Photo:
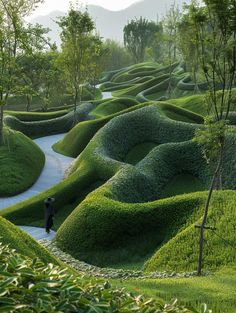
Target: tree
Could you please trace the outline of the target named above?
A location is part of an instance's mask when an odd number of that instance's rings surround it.
[[[163,61],[168,64],[169,68],[169,85],[167,91],[168,96],[170,99],[172,92],[172,83],[173,65],[177,60],[177,40],[178,24],[180,20],[181,16],[181,13],[178,6],[174,3],[171,7],[169,11],[167,13],[163,21],[164,35],[164,41],[166,45],[167,53],[166,52],[167,58]]]
[[[108,39],[104,42],[103,46],[105,47],[103,48],[107,50],[107,55],[105,59],[105,71],[109,71],[118,69],[126,67],[133,64],[132,57],[131,55],[124,46],[122,46],[117,42],[113,40],[109,39]]]
[[[5,104],[14,87],[14,83],[16,79],[16,60],[17,56],[30,47],[29,34],[33,34],[33,28],[24,25],[24,18],[32,12],[42,0],[0,0],[0,73],[1,71],[0,80],[0,144],[3,144],[3,113]]]
[[[91,40],[91,50],[90,59],[91,57],[90,66],[90,81],[93,87],[94,96],[95,96],[96,90],[96,85],[102,72],[105,70],[105,66],[106,58],[107,57],[109,52],[107,48],[105,47],[104,46],[100,36],[97,35],[93,37],[93,40]]]
[[[236,62],[236,0],[204,0],[205,7],[200,7],[196,5],[192,7],[191,16],[194,20],[197,26],[197,37],[199,41],[201,64],[209,90],[206,100],[211,116],[206,121],[204,129],[197,132],[196,139],[203,147],[204,154],[207,155],[210,160],[214,160],[215,166],[204,210],[204,215],[200,226],[199,245],[198,276],[202,274],[203,255],[204,235],[210,203],[214,189],[221,187],[221,183],[222,167],[224,162],[223,158],[226,136],[228,128],[227,123],[232,106],[232,91],[235,82]],[[219,87],[222,90],[218,91]]]
[[[89,67],[91,47],[91,41],[93,37],[92,32],[95,28],[94,23],[89,15],[87,11],[83,12],[76,9],[72,7],[66,16],[61,18],[58,23],[62,30],[61,33],[62,47],[62,61],[61,63],[64,67],[67,77],[71,84],[73,90],[74,96],[74,113],[76,113],[76,108],[81,102],[83,84],[88,80],[89,74]]]
[[[198,85],[199,61],[200,56],[199,51],[199,42],[196,21],[191,17],[192,13],[191,13],[194,9],[196,5],[196,1],[193,1],[189,6],[185,5],[185,14],[182,15],[181,19],[178,24],[178,47],[181,54],[185,63],[187,69],[192,75],[195,87],[196,94],[199,90]]]
[[[145,53],[146,48],[151,46],[152,43],[155,38],[155,34],[159,31],[159,25],[152,21],[148,21],[147,19],[141,17],[138,19],[133,19],[125,26],[123,30],[124,36],[124,43],[128,50],[132,55],[136,64],[144,61]]]
[[[163,45],[164,39],[163,26],[162,22],[158,22],[160,23],[157,23],[158,27],[158,29],[154,36],[154,38],[150,46],[146,50],[147,55],[153,59],[154,61],[162,63],[163,61],[164,52]]]
[[[46,48],[51,47],[53,48],[48,39],[44,37],[48,32],[50,30],[40,27],[42,26],[37,24],[34,26],[28,25],[28,42],[27,49],[23,51],[21,55],[17,55],[16,60],[16,70],[17,68],[16,79],[13,89],[13,93],[18,95],[22,95],[26,96],[26,100],[27,104],[26,106],[26,110],[29,111],[31,106],[32,100],[34,96],[39,96],[39,92],[41,87],[40,81],[42,69],[43,64],[41,55],[43,54],[43,51],[47,52]],[[53,49],[50,50],[53,51]]]

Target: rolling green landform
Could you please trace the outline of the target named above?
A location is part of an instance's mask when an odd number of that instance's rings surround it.
[[[39,147],[26,136],[22,133],[8,128],[6,128],[4,132],[4,139],[5,145],[0,146],[0,167],[1,171],[0,182],[0,197],[11,196],[18,194],[26,190],[33,185],[39,176],[44,166],[45,159],[44,154]]]
[[[104,76],[102,80],[101,91],[112,91],[112,98],[85,102],[77,109],[77,124],[73,127],[73,113],[71,108],[44,113],[33,113],[6,111],[4,119],[5,127],[5,140],[12,141],[13,148],[8,159],[4,160],[5,150],[1,150],[1,171],[10,172],[9,168],[14,167],[15,177],[5,178],[0,188],[6,187],[6,191],[1,189],[1,195],[10,194],[17,183],[25,190],[39,173],[43,165],[44,157],[30,139],[63,132],[67,132],[63,139],[54,145],[54,151],[75,158],[62,182],[41,194],[1,211],[2,241],[20,254],[24,254],[26,263],[30,266],[27,257],[37,257],[43,261],[61,264],[53,256],[12,224],[20,225],[43,226],[44,221],[40,209],[46,196],[56,197],[55,207],[57,212],[55,221],[56,239],[57,246],[79,260],[102,267],[142,270],[146,273],[153,272],[195,272],[198,250],[198,232],[193,225],[200,222],[211,176],[211,169],[202,156],[201,148],[192,139],[196,130],[202,127],[205,112],[202,108],[203,95],[194,95],[193,84],[185,82],[186,74],[179,64],[175,66],[173,79],[175,99],[159,101],[160,95],[165,94],[168,68],[150,62],[131,66],[109,74],[109,80]],[[235,240],[236,164],[236,151],[230,144],[224,157],[227,165],[223,171],[223,191],[215,192],[209,210],[208,223],[216,228],[215,233],[207,232],[205,240],[204,271],[209,274],[205,277],[129,280],[121,282],[113,280],[111,285],[135,290],[149,297],[157,297],[169,302],[176,297],[180,299],[180,305],[200,306],[204,302],[216,312],[234,312],[235,304]],[[230,142],[236,138],[236,134],[232,131]],[[35,170],[27,171],[20,170],[31,167]],[[24,177],[29,171],[33,177]],[[27,162],[21,162],[21,168],[17,165],[19,160]],[[234,123],[234,112],[230,123]]]

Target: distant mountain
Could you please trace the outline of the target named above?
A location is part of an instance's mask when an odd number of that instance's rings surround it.
[[[135,3],[129,7],[123,10],[117,11],[111,11],[103,8],[99,6],[91,5],[88,6],[88,10],[95,22],[98,30],[101,36],[105,38],[115,39],[121,42],[123,41],[123,28],[128,21],[133,18],[142,16],[151,20],[156,20],[161,18],[170,7],[174,0],[143,0]],[[65,12],[57,11],[53,11],[48,15],[35,17],[31,22],[40,24],[51,29],[49,35],[53,41],[60,42],[59,35],[59,27],[55,22],[57,18],[65,15]],[[175,0],[176,3],[181,7],[184,2],[190,2],[190,0]]]

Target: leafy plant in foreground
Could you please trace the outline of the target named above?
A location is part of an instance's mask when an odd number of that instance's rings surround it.
[[[0,243],[0,312],[8,313],[13,312],[58,312],[94,312],[98,313],[107,312],[141,312],[158,313],[177,312],[181,313],[186,312],[191,312],[200,313],[193,309],[184,308],[178,305],[176,299],[173,303],[167,304],[150,299],[148,300],[141,296],[136,296],[127,292],[123,289],[112,289],[108,282],[97,283],[94,281],[89,282],[80,277],[71,276],[68,271],[52,264],[46,265],[37,259],[30,259],[18,254],[7,246]],[[204,304],[201,313],[211,313]]]

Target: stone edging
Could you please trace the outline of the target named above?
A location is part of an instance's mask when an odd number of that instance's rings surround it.
[[[173,272],[158,272],[146,273],[142,271],[127,270],[107,268],[102,268],[85,263],[74,258],[70,255],[66,253],[59,249],[53,241],[43,239],[38,242],[51,252],[54,256],[78,271],[80,273],[89,277],[116,279],[120,279],[124,280],[131,279],[153,279],[176,278],[188,278],[197,276],[197,272],[185,272],[181,273]],[[210,273],[205,273],[204,277],[205,276]]]

